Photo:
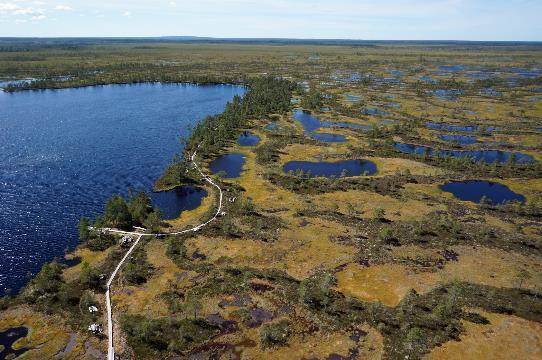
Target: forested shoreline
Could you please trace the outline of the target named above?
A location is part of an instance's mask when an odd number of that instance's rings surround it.
[[[155,184],[155,191],[161,191],[188,183],[192,183],[196,180],[188,170],[189,166],[188,160],[191,154],[196,150],[199,157],[206,160],[217,153],[238,136],[239,130],[248,125],[250,119],[261,119],[268,115],[275,113],[281,114],[287,112],[290,108],[290,100],[296,85],[287,80],[279,79],[272,76],[251,79],[247,84],[248,90],[243,97],[237,96],[227,104],[223,113],[218,115],[208,116],[198,123],[193,130],[189,138],[180,142],[184,144],[184,156],[174,156],[172,162]]]

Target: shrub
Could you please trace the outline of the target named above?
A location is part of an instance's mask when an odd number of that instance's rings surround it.
[[[184,240],[177,236],[172,236],[167,239],[167,244],[166,255],[176,262],[179,262],[186,258],[187,253],[187,249],[184,243]]]
[[[291,334],[290,326],[290,322],[287,320],[281,320],[281,321],[273,323],[266,324],[262,326],[260,333],[261,342],[264,347],[282,346],[286,344]]]
[[[163,352],[167,350],[175,352],[181,352],[190,349],[207,341],[218,334],[219,330],[218,328],[201,319],[194,320],[190,319],[179,320],[167,318],[155,319],[149,319],[140,315],[126,315],[121,318],[121,326],[127,337],[130,344],[138,355],[147,356],[152,355],[148,353]]]
[[[147,281],[147,278],[152,274],[153,268],[151,264],[147,262],[146,257],[146,252],[141,248],[135,251],[135,252],[123,271],[124,277],[128,283],[133,284],[141,284]]]
[[[79,278],[80,282],[84,287],[89,288],[97,289],[100,285],[100,277],[98,272],[95,268],[91,267],[88,263],[84,262],[82,265],[80,276]]]
[[[116,244],[117,242],[117,238],[111,234],[98,233],[96,234],[92,234],[86,244],[89,249],[93,251],[103,251]]]
[[[299,288],[299,295],[302,302],[310,308],[319,309],[328,306],[332,299],[331,287],[335,285],[336,280],[333,274],[326,272],[322,272],[302,281]]]

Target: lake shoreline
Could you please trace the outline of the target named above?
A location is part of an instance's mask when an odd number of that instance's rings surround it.
[[[159,81],[146,80],[144,81],[129,81],[107,82],[99,82],[80,84],[76,84],[66,81],[60,81],[53,83],[55,84],[41,87],[21,86],[16,86],[12,88],[0,88],[1,91],[7,93],[15,93],[28,91],[72,89],[77,89],[91,87],[96,87],[118,85],[129,85],[148,84],[177,85],[211,86],[225,85],[234,86],[246,86],[245,82],[239,81],[240,82],[230,81],[215,81],[203,82],[195,80],[193,81]],[[67,86],[63,86],[63,84],[67,84]],[[30,83],[26,85],[33,84]]]

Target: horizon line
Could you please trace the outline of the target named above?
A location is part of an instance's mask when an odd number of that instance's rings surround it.
[[[131,39],[135,40],[139,39],[144,40],[171,40],[200,41],[205,40],[228,41],[276,41],[280,40],[299,41],[333,41],[356,42],[451,42],[474,43],[542,43],[542,40],[476,40],[454,39],[365,39],[343,38],[304,38],[272,37],[222,37],[202,36],[180,35],[161,35],[159,36],[0,36],[0,40],[11,39],[41,39],[45,40],[50,39],[107,39],[114,40]]]

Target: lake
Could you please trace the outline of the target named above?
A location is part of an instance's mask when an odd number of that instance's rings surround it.
[[[93,217],[102,212],[105,201],[112,195],[118,193],[125,195],[129,186],[137,190],[150,190],[155,180],[160,176],[175,152],[180,153],[179,135],[187,136],[196,122],[208,115],[222,112],[227,101],[245,92],[243,87],[226,85],[206,86],[148,83],[133,85],[117,85],[57,90],[29,91],[11,94],[0,92],[0,158],[2,169],[0,173],[0,227],[2,234],[0,241],[0,293],[8,288],[17,290],[28,281],[27,273],[35,274],[45,262],[57,257],[62,257],[65,249],[73,249],[78,243],[76,226],[81,216]],[[152,194],[153,199],[171,205],[181,194],[176,191],[168,194]],[[180,210],[184,207],[179,203],[177,209],[168,208],[166,212]]]

